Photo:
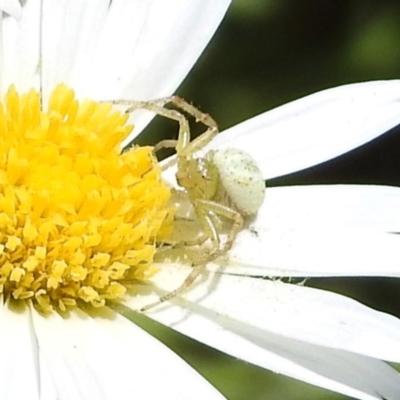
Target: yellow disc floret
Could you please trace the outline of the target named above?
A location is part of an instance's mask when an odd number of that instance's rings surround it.
[[[20,96],[12,86],[0,107],[0,290],[5,296],[20,300],[31,299],[42,311],[48,311],[55,307],[62,310],[77,305],[80,301],[101,307],[106,301],[120,298],[126,292],[126,282],[146,280],[156,271],[152,264],[156,241],[168,234],[170,227],[171,213],[167,205],[171,193],[161,178],[161,172],[150,147],[136,147],[120,155],[120,144],[133,128],[125,124],[128,117],[114,110],[110,104],[76,100],[73,91],[63,85],[58,85],[52,93],[47,112],[42,112],[40,94],[34,90]]]

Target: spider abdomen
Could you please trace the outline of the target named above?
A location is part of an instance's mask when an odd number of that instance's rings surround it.
[[[237,209],[244,215],[251,215],[256,214],[264,199],[265,193],[265,182],[263,176],[254,159],[248,154],[239,149],[227,148],[228,149],[217,150],[213,152],[213,161],[218,170],[221,185],[228,196]]]

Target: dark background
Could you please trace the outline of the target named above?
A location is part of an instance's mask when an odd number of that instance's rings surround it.
[[[323,89],[348,83],[372,80],[400,78],[400,2],[396,0],[233,0],[233,4],[213,41],[178,92],[182,96],[212,115],[223,130],[253,116],[289,101]],[[154,324],[145,322],[145,326],[188,361],[230,399],[298,400],[303,399],[343,399],[347,398],[260,369],[233,359]],[[359,183],[400,185],[400,128],[365,146],[327,163],[268,182],[268,186],[329,183]],[[373,278],[333,279],[311,279],[306,284],[345,294],[379,310],[385,311],[400,317],[400,285],[396,279]],[[149,144],[176,133],[177,128],[157,119],[139,142]]]

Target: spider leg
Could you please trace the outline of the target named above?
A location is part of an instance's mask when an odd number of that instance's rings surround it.
[[[202,264],[193,266],[191,273],[187,277],[180,287],[170,292],[165,295],[160,297],[157,301],[149,304],[140,309],[141,312],[144,312],[166,301],[168,301],[181,294],[189,287],[192,285],[196,278],[200,275],[204,268],[206,264]]]
[[[202,112],[185,100],[177,96],[172,96],[149,101],[117,100],[111,101],[112,104],[119,105],[125,105],[129,107],[124,112],[129,113],[139,109],[144,109],[173,120],[177,121],[179,124],[178,140],[164,140],[158,143],[155,147],[156,152],[163,148],[171,148],[175,147],[178,155],[188,156],[199,150],[209,143],[218,132],[218,126],[211,116]],[[195,118],[196,122],[200,122],[207,127],[205,132],[192,141],[190,137],[190,130],[188,121],[181,112],[164,107],[169,103],[174,105],[178,109]]]
[[[160,297],[158,301],[152,303],[147,305],[141,309],[142,312],[146,311],[185,292],[202,272],[207,264],[213,261],[220,256],[225,254],[231,248],[237,234],[243,226],[243,217],[235,210],[227,206],[209,200],[197,199],[194,203],[195,210],[200,223],[203,227],[206,238],[211,240],[212,244],[212,251],[192,264],[192,271],[181,285],[176,289]],[[232,225],[227,239],[221,249],[220,230],[219,218],[216,216],[222,216],[232,221]],[[205,237],[202,234],[201,238]]]
[[[209,237],[213,244],[214,251],[216,251],[220,254],[223,254],[230,250],[238,232],[240,231],[243,225],[243,217],[239,212],[230,207],[211,200],[198,199],[194,201],[194,207],[200,223],[202,224],[204,231]],[[227,238],[222,248],[220,246],[220,241],[221,227],[216,225],[216,217],[223,217],[233,222]],[[212,258],[213,251],[211,255]]]

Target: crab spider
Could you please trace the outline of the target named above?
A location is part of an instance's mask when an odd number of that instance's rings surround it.
[[[127,105],[126,113],[130,113],[138,109],[145,109],[178,122],[179,126],[178,140],[163,140],[154,147],[155,152],[165,148],[175,148],[177,156],[163,166],[164,170],[173,165],[177,165],[176,179],[178,184],[188,198],[194,209],[198,221],[203,231],[202,235],[197,240],[190,242],[182,241],[181,246],[198,246],[204,244],[207,240],[211,240],[211,249],[206,255],[192,263],[192,271],[179,288],[159,298],[159,301],[146,306],[140,311],[145,311],[184,292],[191,285],[207,264],[230,250],[237,234],[242,229],[244,216],[256,214],[264,198],[265,190],[265,183],[261,172],[253,158],[248,154],[238,149],[230,148],[209,151],[203,156],[197,156],[196,152],[203,149],[218,133],[218,128],[215,122],[209,115],[202,112],[181,98],[174,96],[151,101],[118,101],[112,103],[120,105]],[[189,123],[186,117],[179,111],[164,107],[168,103],[173,104],[176,108],[193,117],[207,127],[206,131],[195,139],[191,141]],[[226,241],[222,241],[221,218],[232,222]]]

